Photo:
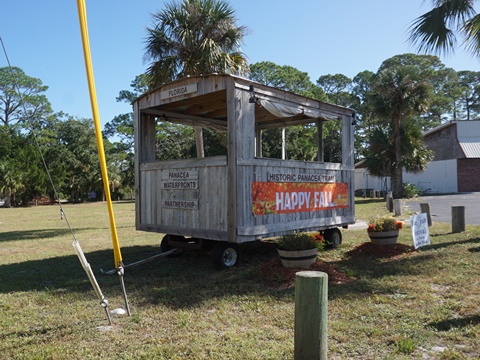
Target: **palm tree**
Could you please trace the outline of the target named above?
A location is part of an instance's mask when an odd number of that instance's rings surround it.
[[[245,75],[248,70],[247,61],[240,48],[247,30],[244,26],[237,27],[234,11],[225,0],[183,0],[179,3],[174,3],[167,4],[165,9],[153,15],[156,25],[152,28],[147,28],[147,32],[145,60],[152,62],[147,71],[150,87],[155,87],[167,82],[187,76],[214,73],[228,73],[240,75]]]
[[[10,207],[11,205],[16,206],[16,193],[19,191],[25,190],[25,186],[23,182],[23,178],[21,173],[10,166],[8,166],[8,163],[3,163],[3,161],[0,165],[0,194],[4,193],[6,197],[4,207]]]
[[[393,173],[393,166],[395,163],[395,152],[394,145],[391,140],[393,137],[393,132],[392,123],[381,126],[375,126],[371,131],[369,135],[369,141],[370,145],[365,152],[365,165],[368,169],[371,175],[380,177],[389,176]],[[413,173],[419,173],[425,171],[428,164],[433,159],[433,152],[427,149],[423,141],[423,135],[421,129],[413,118],[402,122],[401,127],[402,163],[404,169],[408,172]]]
[[[401,123],[415,116],[420,114],[426,110],[430,96],[430,85],[421,80],[418,69],[412,66],[399,66],[401,67],[387,68],[381,71],[377,76],[371,92],[370,97],[374,111],[379,120],[389,123],[393,130],[393,137],[394,161],[391,165],[392,189],[394,198],[401,198],[403,195],[403,178],[402,173],[403,165],[401,137]]]
[[[410,31],[410,41],[418,46],[419,51],[435,52],[439,53],[451,51],[456,46],[458,34],[464,40],[463,44],[469,52],[475,56],[480,58],[480,14],[477,14],[474,8],[475,0],[432,0],[434,8],[413,21]]]
[[[167,4],[164,10],[153,15],[155,26],[147,29],[148,35],[146,40],[145,55],[145,60],[151,62],[147,72],[150,89],[171,81],[188,76],[215,73],[225,73],[245,76],[248,71],[248,65],[245,57],[240,48],[247,31],[246,27],[236,25],[234,11],[225,0],[184,0]],[[203,135],[200,128],[195,128],[195,137],[197,144],[197,157],[203,157]]]

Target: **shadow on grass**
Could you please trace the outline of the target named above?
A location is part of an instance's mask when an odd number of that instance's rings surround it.
[[[49,291],[52,289],[59,289],[77,291],[84,288],[82,285],[87,278],[72,246],[72,255],[59,257],[48,258],[40,260],[34,260],[0,266],[0,277],[7,280],[0,283],[0,292],[4,293],[30,291]],[[87,255],[87,260],[91,261],[90,255],[93,257],[107,257],[107,252],[103,251]]]
[[[422,246],[423,251],[436,250],[452,246],[463,244],[475,244],[480,243],[480,238],[473,238],[469,239],[456,241],[446,242],[435,244],[427,245],[423,247]]]
[[[345,297],[351,297],[353,293],[361,296],[368,295],[372,293],[394,293],[398,288],[397,284],[402,281],[401,276],[413,276],[426,273],[424,267],[426,262],[435,258],[435,254],[429,254],[425,253],[414,256],[403,255],[400,257],[386,261],[378,257],[350,257],[346,259],[332,263],[341,270],[354,276],[357,280],[347,283],[338,285],[330,286],[329,291],[329,296],[342,298]],[[385,277],[396,277],[397,281],[388,283],[391,285],[381,285],[375,280],[380,280]]]
[[[473,253],[474,252],[480,252],[480,247],[472,247],[474,248],[469,248],[468,251]]]
[[[35,329],[31,329],[27,331],[22,331],[8,332],[10,333],[5,332],[0,334],[0,340],[4,340],[13,337],[28,337],[39,336],[44,335],[51,332],[53,333],[58,331],[59,330],[68,330],[67,325],[62,325],[64,326],[50,327],[43,327]]]
[[[18,231],[4,232],[0,234],[0,243],[12,241],[19,241],[30,240],[45,239],[59,237],[64,236],[70,234],[70,230],[67,228],[62,229],[46,229],[40,230]],[[80,229],[75,229],[74,232],[76,233],[87,230],[96,230],[99,228],[82,228]]]
[[[452,329],[459,328],[463,328],[469,326],[475,326],[480,324],[480,315],[473,315],[465,317],[443,320],[444,321],[432,322],[428,324],[428,325],[440,331],[448,331]]]
[[[263,263],[277,258],[276,245],[262,242],[245,243],[243,260],[238,267],[221,271],[213,269],[210,254],[196,251],[185,251],[181,256],[173,258],[158,258],[137,266],[128,267],[128,265],[160,253],[158,246],[134,246],[122,248],[123,261],[126,266],[124,279],[127,293],[134,301],[136,306],[159,304],[175,309],[182,308],[190,308],[214,298],[258,294],[258,296],[273,296],[279,299],[292,299],[294,295],[294,287],[278,289],[270,287],[260,269]],[[404,255],[388,259],[380,259],[376,257],[351,257],[331,263],[344,273],[354,275],[355,281],[329,285],[329,299],[342,298],[361,297],[374,293],[391,293],[396,291],[403,276],[424,274],[426,263],[435,258],[435,254],[421,251],[414,256]],[[4,279],[0,284],[0,293],[39,291],[70,293],[90,293],[95,298],[91,285],[72,247],[72,255],[24,262],[0,266],[0,278]],[[101,275],[100,268],[110,270],[114,267],[113,250],[103,250],[87,253],[86,257],[105,296],[121,295],[119,280],[117,275]],[[384,277],[397,277],[397,281],[378,282]]]
[[[355,204],[360,205],[364,204],[379,203],[384,203],[385,201],[385,199],[381,198],[367,198],[363,199],[357,198],[355,200]]]
[[[162,304],[172,308],[189,308],[212,298],[259,293],[269,293],[267,288],[258,276],[258,264],[276,254],[269,249],[251,247],[246,249],[244,260],[240,266],[222,271],[213,269],[209,253],[186,250],[180,257],[170,258],[159,258],[137,266],[127,267],[132,263],[160,253],[159,246],[133,246],[122,248],[123,261],[126,266],[124,278],[127,294],[139,305]],[[0,285],[0,293],[43,291],[63,293],[92,293],[92,298],[96,298],[91,285],[72,247],[72,255],[5,265],[0,266],[0,278],[5,279]],[[110,270],[114,267],[113,250],[103,250],[84,254],[88,261],[106,298],[121,294],[121,290],[117,274],[111,275],[101,275],[100,268]],[[291,296],[291,292],[276,294],[280,297]]]

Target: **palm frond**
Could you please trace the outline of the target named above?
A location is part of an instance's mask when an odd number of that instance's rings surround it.
[[[472,0],[438,0],[433,3],[437,6],[414,20],[410,28],[410,32],[409,41],[415,45],[419,51],[442,54],[452,52],[457,43],[457,38],[455,34],[475,12]]]
[[[465,35],[465,43],[467,50],[477,57],[480,57],[480,14],[473,17],[466,21],[464,26],[462,30]]]

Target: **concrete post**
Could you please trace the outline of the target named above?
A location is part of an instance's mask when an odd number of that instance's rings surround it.
[[[393,197],[390,191],[386,196],[386,206],[388,211],[391,212],[393,211]]]
[[[294,333],[294,360],[327,360],[327,340],[328,318],[328,274],[316,271],[302,271],[296,273],[295,294],[295,310]]]
[[[402,215],[402,199],[394,199],[393,201],[395,217],[396,216]]]

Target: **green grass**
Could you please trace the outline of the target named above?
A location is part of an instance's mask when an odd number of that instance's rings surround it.
[[[108,328],[105,314],[72,247],[73,239],[56,206],[0,210],[0,340],[3,359],[293,359],[294,287],[271,288],[260,272],[261,265],[275,257],[274,247],[267,243],[247,246],[243,263],[237,269],[214,271],[208,254],[187,251],[180,257],[158,259],[126,270],[125,280],[132,316],[111,317],[114,325]],[[432,244],[407,255],[388,259],[346,257],[347,251],[369,240],[365,230],[343,230],[344,242],[338,249],[321,253],[319,258],[336,266],[345,273],[356,278],[353,282],[329,285],[329,359],[467,359],[480,357],[480,279],[480,226],[468,226],[465,233],[451,234],[451,224],[435,223],[430,230]],[[114,263],[106,205],[101,203],[64,206],[66,213],[112,310],[124,306],[118,276],[101,276],[99,269],[113,269]],[[132,203],[115,203],[114,208],[124,264],[130,263],[158,253],[161,234],[138,232],[134,230],[134,207]],[[386,213],[383,200],[357,199],[356,215],[365,221],[373,215]],[[412,244],[410,227],[401,230],[400,243]]]

